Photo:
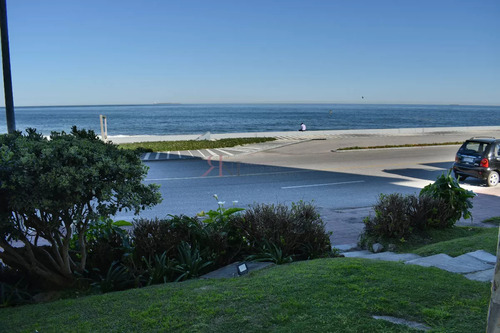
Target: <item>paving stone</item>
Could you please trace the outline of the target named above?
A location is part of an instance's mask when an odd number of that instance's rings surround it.
[[[405,262],[408,264],[414,264],[426,267],[436,267],[450,272],[459,273],[470,273],[488,269],[492,266],[472,257],[464,255],[456,258],[453,258],[445,254],[439,254],[431,256],[412,260]]]
[[[473,273],[465,274],[464,276],[469,279],[472,280],[484,282],[490,282],[493,280],[494,274],[494,268],[490,269]]]
[[[382,253],[373,254],[371,258],[380,260],[389,261],[405,261],[412,260],[420,258],[420,256],[416,254],[408,253],[400,253],[402,254],[391,252],[380,252]]]
[[[471,256],[479,260],[489,264],[494,265],[496,264],[497,258],[496,256],[489,253],[483,250],[478,250],[476,251],[467,253],[466,255]]]
[[[430,330],[431,328],[423,324],[416,322],[413,321],[409,321],[405,319],[395,317],[387,316],[372,316],[374,319],[383,320],[396,324],[408,326],[408,327],[419,330],[426,331]]]
[[[369,251],[365,250],[360,250],[362,251],[355,251],[343,253],[345,257],[360,258],[371,258],[372,255],[373,257],[373,253]]]
[[[333,248],[337,249],[342,252],[352,251],[353,250],[357,248],[357,244],[355,243],[351,243],[349,244],[333,245]]]
[[[452,259],[455,264],[463,266],[465,268],[470,268],[470,273],[489,269],[494,268],[494,264],[487,263],[475,257],[468,254],[465,254]]]
[[[406,264],[412,264],[421,266],[426,267],[432,267],[440,263],[451,260],[453,258],[449,256],[441,253],[442,254],[438,254],[426,257],[423,257],[407,261],[406,260]]]

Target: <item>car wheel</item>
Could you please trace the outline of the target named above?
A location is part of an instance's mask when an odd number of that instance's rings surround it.
[[[494,171],[491,171],[486,181],[488,186],[495,186],[498,184],[499,180],[499,176],[498,172]]]
[[[455,179],[457,179],[457,181],[464,181],[468,176],[460,174],[459,174],[455,172],[454,175]]]

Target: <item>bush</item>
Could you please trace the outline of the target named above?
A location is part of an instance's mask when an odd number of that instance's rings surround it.
[[[433,184],[429,184],[420,191],[420,196],[428,196],[441,201],[440,210],[436,210],[431,218],[430,224],[434,227],[441,228],[451,227],[462,217],[466,219],[472,218],[470,210],[473,206],[471,199],[475,196],[474,192],[461,188],[458,182],[451,174],[451,170],[446,174],[442,174]]]
[[[379,196],[378,202],[374,205],[375,217],[365,219],[365,233],[373,237],[397,239],[407,238],[412,232],[415,226],[414,223],[413,216],[418,209],[416,205],[418,198],[412,194],[407,196],[397,193],[387,195],[383,194]]]
[[[233,262],[244,259],[273,261],[279,264],[289,262],[293,259],[305,259],[319,257],[330,252],[329,234],[324,231],[324,224],[313,205],[301,202],[290,207],[283,205],[255,205],[241,214],[242,208],[223,208],[224,202],[218,202],[219,208],[198,215],[201,217],[174,216],[164,219],[140,219],[133,225],[132,234],[133,260],[113,263],[104,275],[105,270],[99,270],[98,276],[92,275],[94,285],[102,291],[118,290],[134,281],[136,285],[146,285],[184,280],[199,276],[209,271]],[[109,223],[104,227],[93,228],[88,238],[96,241],[88,242],[97,245],[89,253],[101,250],[100,240],[108,239],[109,255],[105,256],[107,261],[116,258],[112,254],[123,247],[123,243],[118,239],[110,237]]]
[[[454,178],[449,174],[439,176],[436,182],[423,188],[418,196],[412,195],[403,195],[398,193],[386,195],[382,193],[374,206],[375,216],[364,218],[365,228],[359,243],[364,247],[368,247],[375,242],[404,241],[416,233],[423,233],[430,228],[439,229],[451,227],[462,217],[467,218],[472,217],[469,210],[472,206],[471,199],[475,194],[460,187]]]
[[[137,212],[162,201],[156,184],[144,185],[142,182],[146,175],[147,168],[141,161],[138,155],[133,152],[118,149],[115,145],[102,142],[93,131],[78,130],[74,126],[70,134],[53,132],[48,140],[33,129],[28,129],[25,136],[19,132],[0,136],[0,245],[4,250],[0,255],[0,259],[8,265],[36,277],[50,288],[65,288],[75,283],[75,274],[85,272],[87,264],[87,246],[86,233],[91,223],[101,217],[107,217],[123,209]],[[78,242],[78,255],[71,255],[70,248],[73,234]],[[11,247],[10,240],[17,240],[23,243],[23,248]],[[40,246],[43,238],[50,246]]]
[[[96,221],[91,222],[85,235],[87,242],[87,250],[88,254],[87,261],[87,265],[92,271],[97,270],[100,272],[105,272],[116,262],[124,263],[128,257],[132,254],[133,250],[131,243],[131,238],[128,232],[121,227],[126,226],[132,226],[132,223],[124,221],[113,222],[110,218],[101,218]],[[79,244],[75,234],[73,242],[74,247],[77,252]]]
[[[282,204],[274,205],[256,204],[247,209],[243,215],[234,217],[232,222],[238,231],[240,236],[247,244],[246,250],[250,255],[262,254],[262,252],[270,252],[279,253],[281,258],[286,258],[290,256],[297,260],[315,258],[326,254],[331,251],[331,247],[329,235],[325,230],[325,226],[313,204],[302,202],[296,204],[292,204],[291,208]]]
[[[4,265],[0,261],[0,308],[2,307],[26,304],[32,302],[32,295],[25,280],[25,276],[20,272],[9,267]]]
[[[190,217],[183,215],[178,216],[171,216],[167,219],[160,219],[156,218],[152,220],[146,219],[140,219],[135,223],[132,231],[132,235],[134,248],[134,256],[136,260],[140,261],[143,256],[148,260],[152,259],[156,255],[160,255],[165,252],[166,257],[171,259],[177,257],[178,253],[177,249],[183,241],[192,244],[199,243],[204,236],[203,225],[197,217]]]

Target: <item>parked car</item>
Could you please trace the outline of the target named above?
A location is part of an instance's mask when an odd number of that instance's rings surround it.
[[[456,178],[462,180],[468,177],[473,177],[485,181],[488,186],[495,186],[499,183],[500,163],[500,139],[490,138],[476,138],[474,137],[464,142],[458,151],[455,158],[455,162],[453,166],[453,171]]]

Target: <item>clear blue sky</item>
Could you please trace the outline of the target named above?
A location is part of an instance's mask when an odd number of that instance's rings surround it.
[[[300,0],[227,0],[174,0],[7,0],[14,98],[15,105],[121,104],[167,102],[192,103],[231,103],[282,102],[477,104],[500,105],[500,0]],[[0,104],[4,105],[2,89]]]

